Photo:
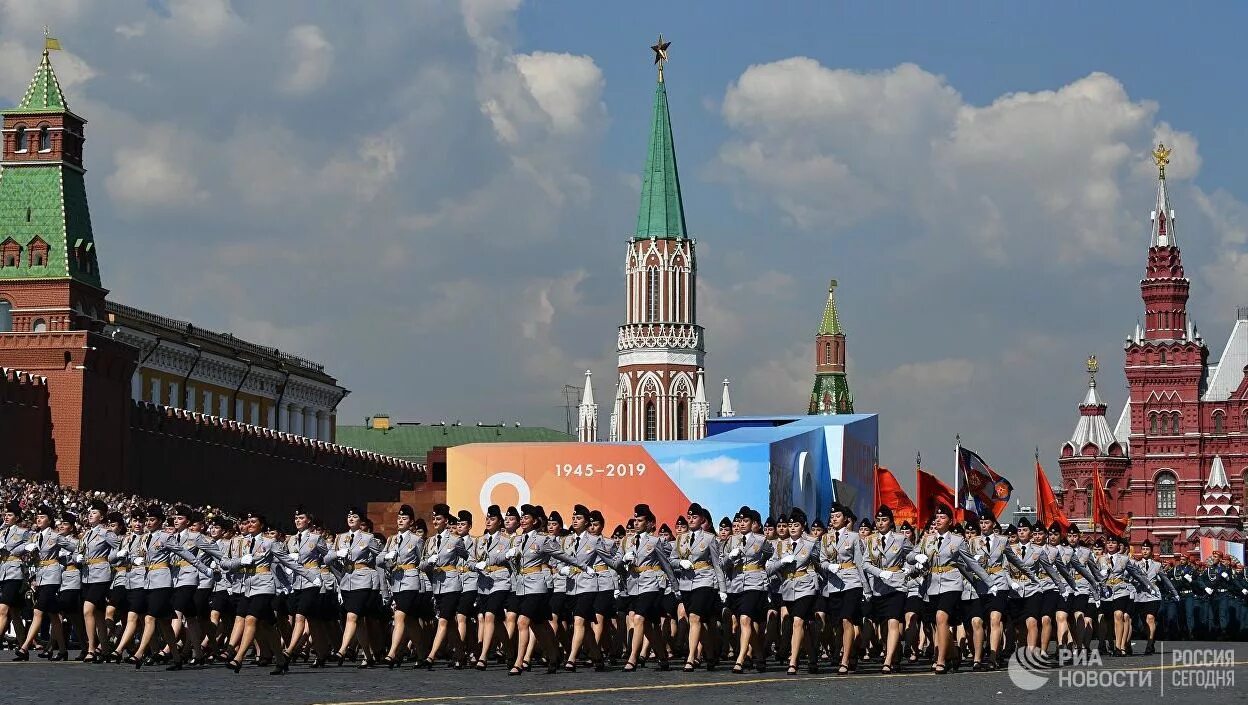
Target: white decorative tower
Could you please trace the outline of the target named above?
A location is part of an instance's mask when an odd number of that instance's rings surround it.
[[[721,399],[721,406],[719,414],[720,417],[731,417],[735,416],[731,401],[729,390],[729,379],[725,378],[723,381],[723,387]]]
[[[617,341],[619,386],[613,422],[613,441],[678,440],[704,437],[707,411],[704,396],[700,408],[694,396],[705,353],[702,328],[696,323],[696,270],[695,241],[687,236],[663,71],[670,43],[661,39],[652,47],[658,70],[650,138],[636,230],[629,242],[626,255],[626,323],[620,327]]]
[[[585,381],[582,400],[578,408],[578,441],[583,442],[594,442],[598,441],[597,432],[597,419],[598,413],[597,406],[594,400],[592,388],[592,372],[586,369],[585,376]]]

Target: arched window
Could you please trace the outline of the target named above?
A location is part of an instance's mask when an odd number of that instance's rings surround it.
[[[1156,514],[1160,517],[1174,517],[1176,513],[1176,490],[1177,482],[1174,474],[1167,471],[1159,474],[1155,482],[1156,506]]]
[[[44,152],[51,151],[51,145],[50,132],[48,126],[44,125],[39,128],[39,151]]]
[[[38,333],[46,332],[47,328],[46,321],[42,318],[38,318],[33,321],[32,327],[32,331]]]
[[[651,441],[657,440],[657,414],[654,402],[646,402],[644,413],[644,440]]]
[[[679,440],[688,440],[688,402],[686,398],[680,398],[677,403],[676,425],[677,423],[676,438]]]
[[[1160,364],[1164,365],[1167,364],[1167,355],[1165,350],[1160,350]]]
[[[17,126],[15,133],[15,151],[20,152],[25,152],[28,148],[28,138],[26,128],[23,126]]]
[[[830,342],[825,342],[824,347],[824,364],[830,364],[832,361],[831,346]]]
[[[1181,425],[1181,414],[1177,413],[1177,412],[1171,415],[1172,427],[1172,432],[1176,434],[1180,433]]]
[[[1156,435],[1158,432],[1158,414],[1154,412],[1149,414],[1149,431],[1148,431],[1150,435]]]
[[[12,308],[12,304],[6,300],[0,299],[0,333],[10,332],[12,328],[11,312]]]
[[[658,268],[647,268],[647,284],[646,288],[647,304],[647,322],[654,322],[659,320],[660,275]]]
[[[1218,434],[1226,433],[1225,432],[1224,414],[1219,411],[1213,414],[1213,433]]]

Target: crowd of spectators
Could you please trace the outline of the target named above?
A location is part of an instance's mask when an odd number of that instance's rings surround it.
[[[153,504],[159,504],[168,516],[175,504],[184,504],[208,516],[221,516],[235,521],[229,513],[218,507],[202,506],[183,500],[170,500],[150,498],[128,493],[77,489],[50,482],[38,482],[18,477],[0,475],[0,499],[6,507],[11,501],[17,501],[25,513],[30,513],[44,503],[52,508],[58,516],[66,513],[84,515],[91,501],[98,499],[107,503],[111,511],[117,511],[127,517],[134,508],[144,512]]]

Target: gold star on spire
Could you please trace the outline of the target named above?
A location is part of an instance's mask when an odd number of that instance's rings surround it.
[[[668,48],[672,42],[665,42],[661,33],[656,44],[650,47],[655,55],[654,62],[658,67],[658,78],[659,82],[663,82],[663,69],[664,65],[668,60]]]
[[[1152,152],[1155,163],[1159,169],[1159,178],[1165,178],[1165,169],[1169,162],[1172,149],[1165,146],[1164,143],[1159,143],[1158,147]]]

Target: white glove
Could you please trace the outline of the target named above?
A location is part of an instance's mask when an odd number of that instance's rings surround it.
[[[76,564],[84,562],[84,556],[80,553],[75,553],[72,558],[72,562]]]
[[[128,549],[120,549],[116,554],[118,558],[124,558],[128,557]]]
[[[479,561],[474,566],[476,570],[481,571],[486,571],[487,565],[486,561]]]
[[[615,589],[617,590],[614,590],[614,598],[618,599],[619,598],[620,598],[622,593],[619,589]]]
[[[1184,579],[1189,582],[1192,582],[1192,576],[1189,574],[1188,574],[1184,576]]]
[[[519,550],[516,546],[511,548],[506,551],[505,557],[509,558],[513,558],[518,554]]]
[[[1241,589],[1241,593],[1245,595],[1248,595],[1248,588],[1244,588],[1246,589]]]
[[[728,598],[727,593],[722,591],[718,592],[721,603],[726,603]]]
[[[896,571],[888,570],[882,570],[878,573],[880,578],[886,580],[891,579],[895,575]]]
[[[252,565],[254,561],[254,557],[250,554],[243,554],[240,558],[240,564],[246,566]]]
[[[992,596],[996,596],[998,593],[999,589],[997,586],[993,586],[988,590],[988,594]]]
[[[1213,589],[1210,587],[1205,587],[1204,589],[1206,593],[1207,594],[1211,595],[1213,593]]]
[[[560,575],[566,577],[571,575],[571,568],[565,565],[560,567],[558,571]]]
[[[1100,572],[1100,576],[1103,578],[1107,578],[1108,576],[1108,570],[1103,568]]]
[[[1015,581],[1010,581],[1010,588],[1015,591],[1019,591],[1021,588],[1021,584]]]
[[[734,559],[738,557],[742,554],[742,550],[739,546],[728,553],[727,558]]]
[[[397,555],[397,551],[392,550],[388,552],[382,557],[386,560],[394,560]]]
[[[635,553],[631,550],[624,554],[623,559],[624,562],[632,562],[635,558]]]
[[[1227,572],[1223,572],[1220,574],[1223,579],[1229,579],[1229,576]]]
[[[687,559],[683,559],[679,561],[679,566],[683,569],[688,570],[692,569],[693,563]]]
[[[34,542],[29,542],[31,543],[26,544],[25,549],[28,552],[32,552],[38,550],[38,544]]]
[[[796,558],[794,554],[787,554],[781,558],[780,562],[786,564],[790,564],[795,562]]]
[[[925,565],[928,560],[928,555],[920,553],[915,556],[915,563],[921,566]]]
[[[317,576],[312,582],[312,586],[315,587],[321,587],[323,583],[321,578]]]
[[[144,563],[144,558],[140,556],[134,556],[132,561],[135,566],[142,566]]]

